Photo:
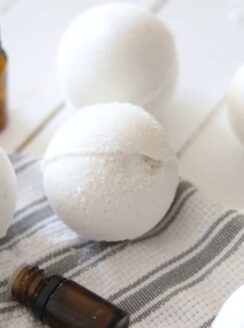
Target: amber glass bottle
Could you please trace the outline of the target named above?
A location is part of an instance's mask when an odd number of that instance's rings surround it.
[[[6,53],[2,47],[1,40],[0,42],[0,131],[4,128],[7,122],[7,57]]]
[[[56,275],[50,277],[46,277],[43,270],[33,266],[24,266],[15,274],[11,281],[10,286],[12,296],[18,301],[29,308],[35,316],[35,317],[54,328],[127,328],[129,324],[129,315],[125,312],[114,305],[108,302],[97,295],[78,284],[72,281]]]

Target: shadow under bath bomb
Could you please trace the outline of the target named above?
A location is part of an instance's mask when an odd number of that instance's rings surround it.
[[[164,216],[172,203],[178,183],[178,171],[176,158],[164,129],[152,116],[139,107],[129,104],[115,103],[91,105],[76,112],[58,131],[49,145],[43,161],[44,186],[49,202],[58,215],[68,226],[79,234],[89,239],[95,240],[116,241],[135,238],[145,233],[155,226]]]

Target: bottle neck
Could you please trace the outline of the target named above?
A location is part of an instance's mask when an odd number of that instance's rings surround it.
[[[11,292],[13,297],[22,304],[26,306],[26,307],[30,307],[31,305],[38,295],[40,291],[47,283],[47,279],[44,274],[44,271],[35,266],[26,266],[22,268],[17,273],[11,287]]]

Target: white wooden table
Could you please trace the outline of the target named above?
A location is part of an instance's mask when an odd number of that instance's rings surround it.
[[[162,120],[169,133],[178,154],[181,176],[192,181],[209,197],[235,207],[244,208],[244,150],[235,139],[229,125],[224,95],[231,77],[235,70],[244,59],[244,0],[135,0],[130,1],[149,8],[169,25],[175,36],[180,68],[179,80],[174,99]],[[22,0],[5,0],[0,2],[2,33],[3,42],[9,56],[9,74],[10,122],[5,131],[0,134],[0,146],[11,152],[22,152],[27,154],[40,155],[44,153],[48,143],[59,126],[73,113],[74,109],[66,106],[58,88],[55,78],[55,55],[58,42],[67,25],[84,9],[94,4],[107,2],[103,0],[44,0],[40,1]]]

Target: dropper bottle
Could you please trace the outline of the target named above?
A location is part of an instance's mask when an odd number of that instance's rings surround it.
[[[80,285],[73,281],[57,275],[46,277],[44,271],[35,266],[24,265],[18,269],[10,280],[9,285],[10,291],[15,300],[24,305],[31,311],[36,318],[54,328],[127,328],[129,324],[129,316],[126,312]]]
[[[0,38],[0,130],[1,132],[6,125],[7,121],[7,62],[8,62],[6,53],[2,46],[1,37]]]

